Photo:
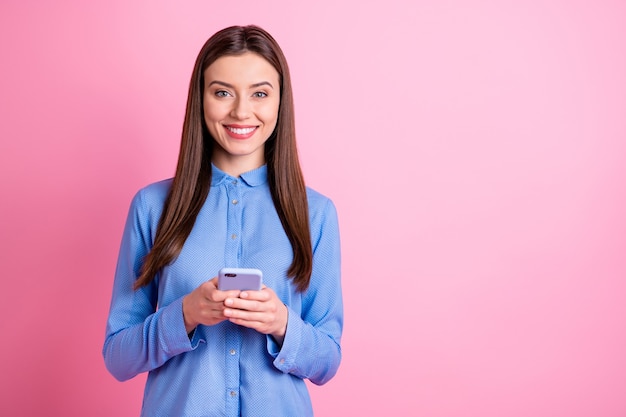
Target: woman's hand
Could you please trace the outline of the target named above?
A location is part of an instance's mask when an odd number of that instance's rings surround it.
[[[187,333],[190,333],[200,324],[211,326],[223,321],[228,318],[224,314],[225,307],[224,300],[239,297],[240,290],[223,291],[217,290],[217,277],[214,278],[204,283],[183,298],[183,316]]]
[[[242,291],[238,296],[228,296],[224,301],[225,308],[222,314],[233,323],[239,325],[251,328],[261,333],[271,335],[279,345],[282,345],[286,331],[288,316],[288,312],[287,308],[271,288],[265,286],[259,291]]]

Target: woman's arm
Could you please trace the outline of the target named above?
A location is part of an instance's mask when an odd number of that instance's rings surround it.
[[[157,368],[174,356],[193,349],[185,328],[182,311],[182,297],[166,306],[157,308],[157,279],[149,285],[134,291],[133,286],[141,268],[142,261],[152,246],[150,213],[143,201],[143,192],[139,191],[133,200],[128,216],[121,244],[115,276],[103,352],[106,367],[113,376],[119,380],[127,380],[142,372]]]
[[[326,383],[336,374],[341,360],[341,351],[340,342],[343,326],[343,305],[341,285],[341,263],[339,229],[336,209],[330,200],[327,201],[319,219],[312,222],[313,250],[313,270],[308,290],[303,294],[301,312],[296,311],[290,307],[288,311],[289,316],[285,335],[281,348],[270,339],[267,344],[271,354],[275,357],[274,364],[279,370],[293,374],[302,378],[306,378],[319,385]]]

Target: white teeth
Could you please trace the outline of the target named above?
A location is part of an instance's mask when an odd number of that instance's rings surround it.
[[[243,135],[249,134],[250,133],[255,130],[255,127],[245,128],[239,128],[227,127],[228,130],[236,134]]]

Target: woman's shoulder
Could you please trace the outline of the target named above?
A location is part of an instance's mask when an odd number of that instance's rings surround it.
[[[151,183],[139,189],[138,193],[142,193],[148,195],[160,196],[168,193],[173,181],[173,178],[170,178]]]
[[[308,206],[309,214],[310,228],[313,242],[318,242],[322,234],[333,235],[338,235],[338,215],[337,210],[331,198],[311,188],[307,187]]]
[[[139,189],[136,193],[133,199],[133,204],[142,206],[146,208],[161,208],[165,201],[170,190],[173,179],[171,178],[149,184]]]
[[[333,202],[330,198],[318,191],[312,188],[307,186],[306,188],[308,203],[309,201],[309,206],[316,205],[325,205]]]
[[[330,211],[334,213],[336,211],[335,206],[331,198],[309,187],[306,188],[309,211],[311,215],[326,213]]]

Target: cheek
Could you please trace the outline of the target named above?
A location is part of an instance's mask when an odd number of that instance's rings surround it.
[[[227,118],[231,110],[232,102],[228,100],[220,100],[214,97],[210,94],[204,95],[203,101],[204,117],[207,124],[220,122]]]
[[[219,113],[216,110],[215,106],[207,106],[205,103],[204,112],[204,120],[206,127],[213,138],[219,137],[218,126],[217,126],[222,119],[219,117]]]
[[[279,106],[279,103],[272,103],[272,105],[265,106],[258,114],[263,120],[265,124],[269,125],[273,128],[277,122]]]
[[[214,105],[215,104],[204,102],[204,116],[205,122],[209,125],[214,123],[222,119],[221,114],[219,107]]]

